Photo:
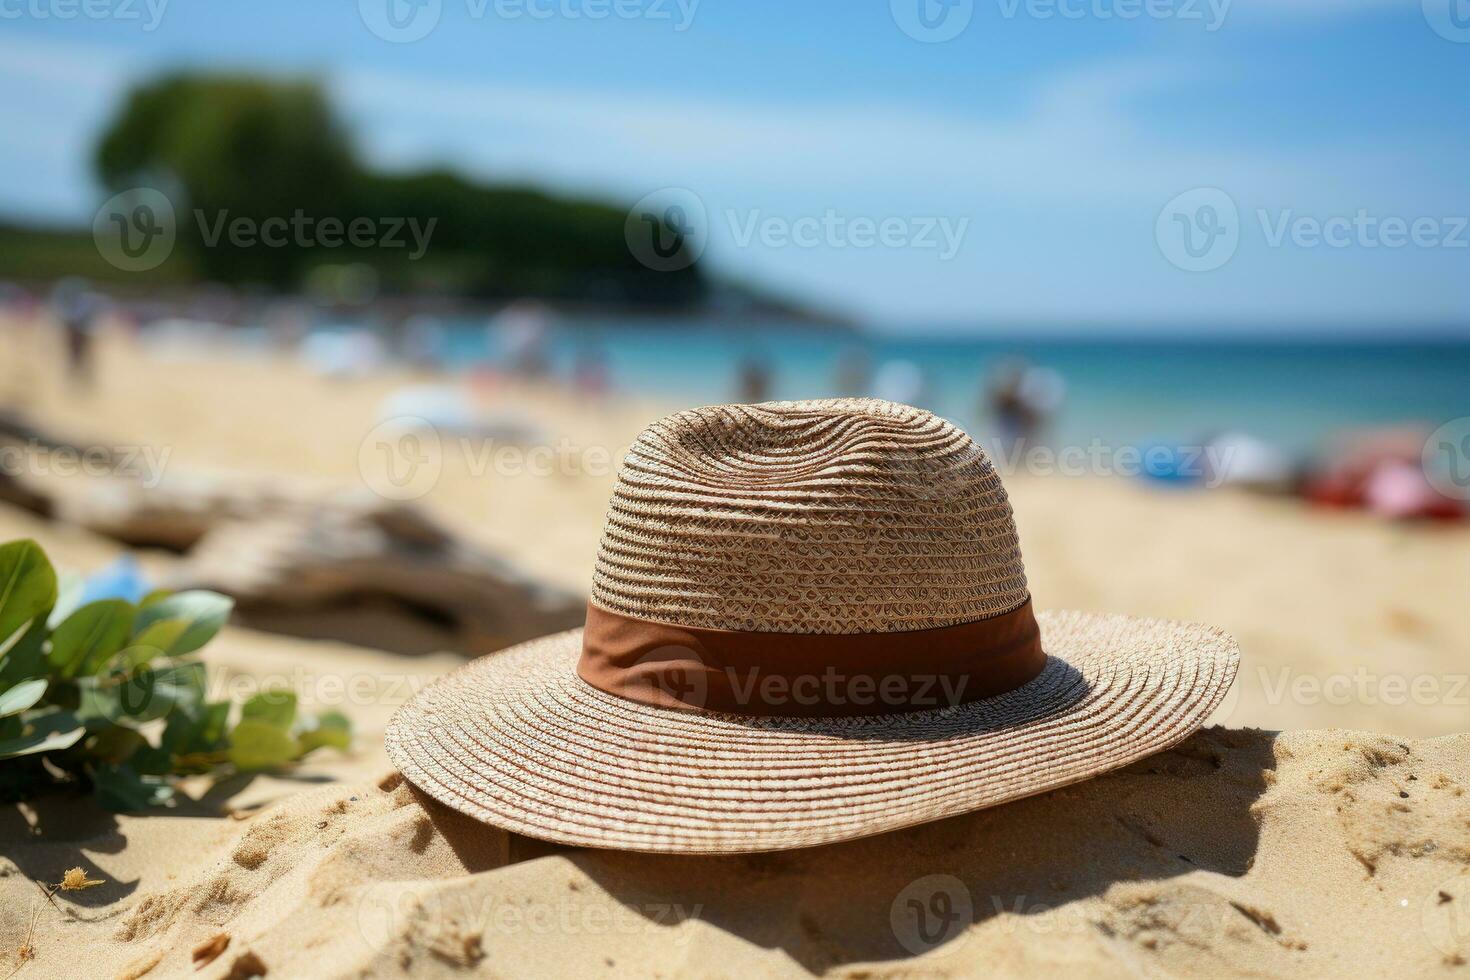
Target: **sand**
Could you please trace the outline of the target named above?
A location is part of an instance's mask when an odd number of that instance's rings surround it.
[[[355,718],[359,738],[349,755],[321,753],[292,775],[188,788],[195,799],[163,814],[112,816],[65,797],[0,810],[0,977],[95,976],[348,976],[477,972],[509,976],[805,976],[1023,976],[1066,969],[1091,975],[1452,976],[1470,969],[1470,734],[1470,691],[1463,686],[1470,629],[1461,612],[1470,559],[1470,531],[1394,525],[1236,493],[1157,492],[1118,480],[1007,476],[1037,604],[1209,621],[1237,635],[1245,652],[1239,683],[1207,732],[1120,773],[992,810],[841,846],[746,858],[668,858],[556,849],[473,823],[420,796],[390,771],[380,734],[396,702],[459,661],[451,655],[410,657],[228,628],[206,653],[218,684],[291,678],[309,707],[339,706]],[[165,479],[204,471],[372,487],[379,478],[360,457],[383,397],[418,378],[404,374],[326,381],[276,357],[227,358],[206,351],[150,356],[114,335],[102,343],[97,390],[83,399],[67,393],[40,337],[39,369],[24,380],[31,416],[73,436],[168,451]],[[440,447],[438,480],[419,501],[452,526],[550,580],[585,590],[612,472],[539,474],[491,464],[451,442]],[[550,389],[500,385],[489,397],[577,447],[619,451],[663,405],[625,400],[583,403]],[[61,564],[94,568],[121,549],[90,534],[0,508],[0,537],[37,536]],[[47,902],[31,880],[54,882],[77,864],[108,883]],[[321,678],[365,678],[366,693],[346,698]],[[224,949],[196,972],[193,949]],[[0,396],[14,396],[18,378],[0,373]],[[35,958],[16,958],[29,934]]]
[[[440,975],[471,969],[496,976],[1031,976],[1065,970],[1101,976],[1441,976],[1461,972],[1470,949],[1470,735],[1408,742],[1349,732],[1268,733],[1209,729],[1175,750],[1090,782],[992,810],[838,846],[745,857],[658,857],[554,848],[480,825],[421,796],[395,774],[301,790],[241,820],[204,816],[106,817],[57,804],[35,809],[39,833],[7,858],[16,865],[0,883],[0,934],[12,945],[39,912],[27,976],[75,976],[80,948],[91,976],[191,975],[191,951],[223,933],[229,945],[199,976],[241,976],[240,966],[264,966],[271,976]],[[51,909],[24,876],[52,881],[77,862],[110,882]],[[7,814],[6,839],[20,833]],[[921,924],[910,902],[930,911]]]

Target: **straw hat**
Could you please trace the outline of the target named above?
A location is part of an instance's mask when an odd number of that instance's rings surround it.
[[[1170,747],[1198,728],[1231,686],[1239,660],[1235,642],[1216,628],[1070,611],[1033,613],[1008,498],[989,458],[963,431],[925,411],[872,399],[711,407],[682,412],[651,425],[632,446],[616,484],[597,561],[587,627],[538,639],[471,662],[422,691],[397,712],[386,734],[387,753],[410,781],[446,805],[510,831],[563,843],[652,852],[749,852],[808,846],[876,834],[1009,801],[1086,779]]]

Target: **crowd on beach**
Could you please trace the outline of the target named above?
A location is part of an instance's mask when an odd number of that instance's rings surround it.
[[[110,297],[77,277],[60,280],[44,293],[0,283],[0,304],[12,331],[34,330],[42,323],[53,324],[63,339],[71,379],[80,392],[91,383],[93,338],[103,323],[114,324],[159,343],[249,342],[295,356],[323,378],[365,376],[391,366],[406,366],[424,377],[383,402],[382,417],[419,416],[439,428],[470,433],[527,429],[518,421],[486,416],[501,381],[549,385],[596,404],[614,393],[619,381],[596,331],[585,331],[569,364],[552,357],[551,338],[556,329],[578,321],[534,300],[512,301],[484,316],[480,354],[449,353],[449,334],[473,317],[409,310],[380,313],[375,319],[298,299],[266,301],[199,291],[170,304]],[[1202,488],[1227,486],[1300,499],[1315,507],[1363,510],[1386,518],[1456,521],[1470,517],[1463,495],[1443,492],[1449,474],[1432,472],[1424,450],[1428,423],[1343,431],[1312,454],[1287,450],[1245,430],[1223,427],[1189,441],[1133,446],[1139,465],[1112,469],[1157,485]],[[975,416],[985,422],[981,442],[998,458],[1015,460],[1038,448],[1051,452],[1054,424],[1067,409],[1068,381],[1057,370],[1012,354],[995,360],[976,377]],[[932,408],[935,382],[921,365],[900,357],[876,362],[868,348],[857,338],[843,344],[823,395],[869,396]],[[753,344],[732,364],[719,365],[730,381],[715,399],[754,404],[774,397],[778,367]]]

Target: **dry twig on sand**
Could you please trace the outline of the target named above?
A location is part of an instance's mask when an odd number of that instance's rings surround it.
[[[82,890],[107,884],[105,879],[90,879],[83,868],[75,867],[66,871],[61,882],[53,884],[44,884],[35,879],[31,879],[46,899],[59,912],[63,911],[55,900],[56,890],[69,891]],[[33,907],[26,938],[17,951],[18,962],[13,969],[0,980],[10,980],[29,962],[35,958],[34,936],[41,909],[39,903]]]
[[[17,962],[13,969],[5,975],[4,980],[9,980],[13,977],[29,962],[35,957],[35,950],[33,944],[35,929],[40,913],[40,905],[33,906],[26,938],[16,951]]]

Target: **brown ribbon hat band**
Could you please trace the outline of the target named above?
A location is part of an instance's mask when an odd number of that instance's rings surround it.
[[[1029,599],[1010,612],[976,621],[917,631],[841,634],[752,632],[690,627],[635,618],[589,603],[578,675],[599,690],[646,705],[683,710],[697,709],[754,716],[823,717],[894,714],[953,706],[1014,691],[1041,673],[1047,661]]]

